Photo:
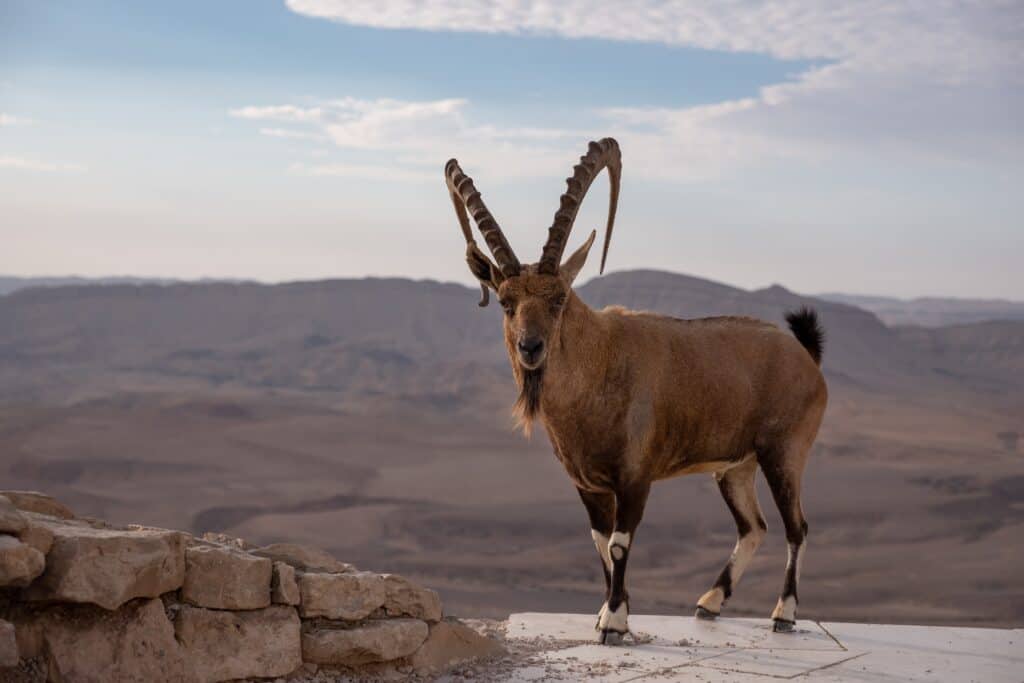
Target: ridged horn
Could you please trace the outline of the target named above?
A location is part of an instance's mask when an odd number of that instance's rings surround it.
[[[445,176],[450,195],[463,233],[468,245],[475,245],[469,222],[469,215],[473,218],[489,249],[493,255],[498,268],[504,277],[513,277],[520,273],[521,265],[498,224],[483,202],[480,192],[476,189],[471,178],[464,173],[455,159],[450,159],[445,166]]]
[[[600,272],[603,273],[614,224],[620,187],[621,171],[621,154],[617,141],[612,138],[604,138],[599,141],[589,143],[587,152],[574,167],[572,176],[566,180],[567,189],[560,199],[560,205],[554,217],[538,268],[540,273],[553,274],[558,272],[562,256],[581,204],[591,184],[601,170],[607,168],[610,182],[610,195],[608,215],[601,262]]]

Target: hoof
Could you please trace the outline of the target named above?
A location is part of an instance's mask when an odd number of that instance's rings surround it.
[[[602,629],[599,638],[599,643],[608,646],[618,646],[623,644],[624,636],[625,634],[621,632],[609,629]]]
[[[795,631],[795,621],[793,621],[782,619],[773,619],[773,625],[772,630],[776,633],[789,633]]]
[[[708,620],[712,620],[716,619],[719,615],[718,613],[712,612],[701,606],[697,606],[695,616],[698,619]]]

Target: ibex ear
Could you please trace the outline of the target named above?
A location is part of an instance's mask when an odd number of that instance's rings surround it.
[[[592,245],[596,236],[596,230],[594,230],[583,245],[581,245],[561,266],[559,272],[569,285],[571,285],[581,270],[585,263]]]
[[[488,305],[489,301],[488,287],[496,291],[504,278],[497,266],[472,243],[467,245],[466,260],[470,270],[480,283],[481,287],[481,300],[478,305],[483,307]]]

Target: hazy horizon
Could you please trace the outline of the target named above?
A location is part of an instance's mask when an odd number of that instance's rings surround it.
[[[73,280],[88,283],[115,281],[109,284],[119,284],[123,282],[142,281],[146,284],[197,284],[218,282],[249,283],[269,286],[332,280],[387,279],[402,279],[463,286],[471,290],[476,290],[478,286],[460,279],[431,277],[414,277],[398,274],[370,274],[354,276],[301,277],[285,279],[266,279],[242,277],[216,277],[212,276],[180,277],[169,275],[146,276],[134,274],[83,275],[78,273],[65,274],[17,275],[0,271],[0,281],[7,279],[27,280]],[[640,271],[649,271],[694,278],[752,292],[778,286],[802,295],[821,298],[844,297],[871,299],[887,299],[906,302],[931,299],[938,300],[981,302],[998,302],[1024,305],[1024,297],[1017,299],[1002,297],[965,297],[938,293],[904,297],[882,293],[863,291],[834,291],[802,292],[791,288],[784,281],[746,287],[711,277],[705,277],[675,270],[655,268],[628,268],[614,269],[610,268],[602,275],[594,274],[588,277],[585,273],[578,282],[580,286],[610,275],[630,273]]]

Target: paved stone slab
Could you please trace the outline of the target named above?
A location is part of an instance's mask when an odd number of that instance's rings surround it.
[[[720,618],[714,621],[699,620],[688,617],[645,615],[630,615],[630,627],[643,641],[649,637],[654,644],[723,648],[768,647],[779,649],[842,650],[841,646],[814,621],[801,621],[796,632],[787,634],[772,633],[769,620]],[[594,626],[596,619],[593,615],[534,613],[523,613],[510,615],[507,633],[509,638],[548,638],[565,641],[594,641],[596,637]]]
[[[614,648],[592,644],[551,651],[540,657],[541,662],[533,663],[516,671],[508,681],[575,681],[591,679],[605,681],[634,681],[652,675],[666,676],[682,667],[694,664],[703,659],[713,658],[732,652],[731,650],[705,650],[697,648],[669,647],[649,644]]]
[[[801,633],[773,634],[765,620],[721,618],[710,622],[687,617],[631,616],[630,621],[640,643],[608,648],[591,642],[595,637],[592,615],[515,613],[508,620],[508,638],[550,643],[551,647],[503,678],[508,681],[569,681],[585,679],[620,681],[700,680],[705,683],[804,680],[825,682],[892,683],[899,681],[964,681],[1020,683],[1024,678],[1024,630],[1012,630],[801,622]]]
[[[728,673],[740,673],[751,674],[761,677],[784,678],[795,678],[826,667],[831,667],[863,656],[865,652],[810,650],[768,650],[754,649],[735,650],[699,663],[699,667],[705,667]]]

